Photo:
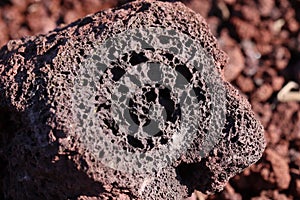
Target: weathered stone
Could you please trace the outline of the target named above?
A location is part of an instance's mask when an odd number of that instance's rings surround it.
[[[9,42],[0,52],[0,136],[1,183],[0,187],[6,199],[85,199],[89,197],[100,199],[179,199],[190,194],[195,189],[207,193],[221,190],[230,178],[260,158],[264,149],[263,128],[252,112],[249,104],[223,77],[223,70],[228,58],[218,47],[216,39],[212,35],[204,19],[180,3],[168,3],[152,1],[138,1],[121,7],[90,15],[63,28],[57,29],[47,34]],[[140,166],[134,161],[131,166],[126,165],[131,163],[121,156],[119,164],[126,167],[115,166],[115,162],[106,163],[104,157],[116,150],[110,146],[115,143],[135,159],[134,155],[151,155],[163,148],[176,142],[175,134],[185,120],[174,99],[176,95],[163,88],[140,87],[141,96],[134,94],[131,113],[140,122],[148,117],[140,103],[155,105],[157,98],[167,111],[167,124],[161,132],[153,137],[140,136],[136,137],[120,129],[117,119],[111,113],[113,99],[108,99],[121,76],[143,62],[148,63],[162,63],[162,68],[167,67],[182,74],[195,91],[200,109],[191,111],[202,114],[193,118],[198,127],[196,132],[178,141],[179,145],[191,137],[190,145],[177,152],[175,161],[171,151],[164,154],[161,159],[140,157],[141,163],[149,161],[150,170],[144,165]],[[199,76],[192,66],[188,66],[190,52],[181,57],[171,53],[159,48],[135,49],[119,56],[119,60],[110,63],[111,67],[106,68],[96,84],[91,77],[97,75],[98,71],[88,67],[100,64],[95,62],[113,54],[119,50],[108,52],[104,52],[94,59],[93,55],[105,50],[97,48],[110,39],[136,28],[146,34],[145,30],[174,31],[197,43],[204,50],[200,63],[207,57],[211,57],[213,68],[204,65]],[[93,108],[86,105],[85,109],[90,107],[89,114],[81,113],[81,98],[90,98],[95,104]],[[152,89],[157,96],[148,103],[143,100]],[[88,126],[90,117],[93,113],[98,117],[94,124]],[[157,90],[172,97],[166,100]],[[216,116],[212,115],[214,109],[221,111]],[[109,143],[101,146],[101,138]],[[157,39],[148,35],[150,42]],[[93,87],[96,93],[89,93]],[[99,153],[95,155],[95,149],[99,149]],[[216,103],[225,104],[224,108]],[[220,83],[224,87],[217,88]],[[86,92],[82,87],[86,84]],[[143,88],[149,92],[144,94]],[[80,75],[86,75],[84,80]],[[91,61],[90,65],[83,65]]]

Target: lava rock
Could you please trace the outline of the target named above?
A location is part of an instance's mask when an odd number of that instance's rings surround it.
[[[47,34],[11,41],[0,50],[0,134],[1,192],[6,199],[77,199],[91,197],[99,199],[177,199],[190,195],[195,188],[205,194],[222,190],[230,178],[258,160],[261,156],[265,146],[262,126],[253,113],[249,104],[224,78],[223,69],[226,65],[227,57],[219,48],[204,19],[180,3],[159,2],[147,0],[134,2],[115,9],[106,10],[83,18],[65,27],[56,29]],[[191,115],[191,127],[195,122],[198,128],[191,134],[178,140],[175,135],[179,137],[182,130],[176,132],[185,121],[184,114],[175,103],[175,95],[166,88],[145,86],[135,89],[143,95],[134,94],[129,114],[139,123],[148,123],[149,111],[143,109],[143,106],[159,106],[154,103],[159,102],[166,111],[168,123],[164,124],[165,129],[152,137],[131,135],[128,130],[121,129],[113,115],[113,109],[121,109],[112,107],[113,89],[118,88],[116,82],[122,79],[122,75],[130,73],[134,66],[144,66],[143,63],[156,63],[162,63],[162,70],[173,67],[172,73],[181,73],[193,87],[198,100],[199,110],[187,109],[198,114]],[[96,47],[123,33],[136,29],[142,31],[158,27],[162,30],[173,30],[191,40],[200,42],[197,48],[203,49],[199,62],[208,57],[211,62],[201,66],[204,74],[198,73],[188,64],[191,52],[187,52],[183,57],[175,57],[176,49],[171,53],[158,48],[133,49],[119,56],[114,54],[119,51],[110,47],[120,43],[105,46],[111,51],[98,49],[98,57],[93,57]],[[119,58],[103,71],[97,71],[102,65],[96,61],[110,56]],[[125,157],[109,158],[116,148],[123,152]],[[154,40],[158,46],[163,46],[164,42],[147,34],[145,39]],[[148,161],[151,171],[142,171],[148,166],[138,164]],[[103,78],[96,81],[91,78],[101,72]],[[87,105],[79,103],[83,100],[76,97],[90,100]],[[189,146],[176,149],[181,144],[186,145],[185,141],[189,141]],[[165,154],[154,154],[170,147],[169,151],[161,151]],[[137,37],[137,46],[144,45]],[[144,156],[153,154],[162,159]],[[151,77],[158,78],[150,73],[144,78]],[[131,45],[130,40],[123,40],[126,44]],[[92,115],[96,121],[88,121]],[[136,155],[140,155],[139,160],[134,160]],[[220,112],[213,116],[215,110]],[[149,94],[150,101],[146,101]],[[169,77],[171,83],[173,79]]]

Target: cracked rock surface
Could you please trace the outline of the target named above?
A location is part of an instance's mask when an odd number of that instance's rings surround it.
[[[219,48],[204,19],[180,3],[170,3],[151,1],[137,1],[118,8],[104,11],[88,16],[62,28],[56,29],[47,34],[11,41],[0,50],[0,150],[1,168],[4,174],[0,188],[7,199],[85,199],[89,197],[95,197],[99,199],[181,199],[188,196],[196,189],[204,193],[220,191],[231,177],[259,159],[264,149],[263,127],[255,117],[248,102],[223,78],[223,70],[226,65],[227,57]],[[122,75],[131,73],[135,66],[142,67],[144,63],[162,63],[152,67],[166,71],[173,69],[184,76],[195,92],[198,108],[196,121],[197,129],[191,137],[190,145],[183,151],[177,151],[173,160],[166,156],[172,152],[162,151],[162,169],[155,165],[157,157],[140,157],[142,167],[136,162],[132,162],[134,168],[145,168],[145,160],[153,164],[150,171],[122,170],[100,158],[116,150],[107,148],[111,143],[129,153],[136,155],[148,155],[175,142],[175,133],[184,121],[182,106],[177,104],[176,95],[172,93],[172,83],[168,89],[160,84],[153,84],[158,77],[149,78],[149,84],[136,89],[135,94],[129,102],[131,109],[129,113],[137,125],[149,123],[149,108],[161,105],[156,111],[166,110],[166,120],[161,131],[151,137],[142,135],[134,135],[119,126],[118,121],[111,113],[113,109],[112,103],[113,91]],[[101,66],[101,63],[85,64],[111,55],[98,53],[99,58],[93,57],[98,44],[103,44],[111,38],[134,29],[158,28],[175,30],[198,42],[204,54],[210,58],[213,69],[209,68],[207,77],[197,72],[188,63],[189,54],[184,57],[176,57],[176,50],[167,52],[159,48],[146,48],[139,51],[135,49],[119,56],[111,53],[120,60],[112,60],[109,67],[101,71],[89,70],[91,66]],[[222,120],[221,130],[208,128],[211,124],[211,105],[216,102],[213,94],[219,94],[224,96],[224,108],[216,106],[220,111],[215,118]],[[219,136],[217,141],[209,140],[214,144],[209,151],[205,151],[207,143],[205,139],[208,133]],[[216,80],[222,83],[222,88],[214,87],[210,90],[207,83]],[[81,110],[81,99],[87,97],[95,104],[88,104]],[[103,73],[95,86],[91,77]],[[97,120],[91,125],[89,116],[95,114]],[[128,163],[124,156],[119,158],[121,163]],[[84,84],[90,86],[94,90],[83,89]],[[166,80],[172,82],[172,72]],[[152,74],[145,72],[145,80]],[[166,42],[158,40],[155,45]],[[104,139],[110,144],[100,143]],[[207,66],[202,67],[204,73]],[[83,74],[85,79],[80,79]]]

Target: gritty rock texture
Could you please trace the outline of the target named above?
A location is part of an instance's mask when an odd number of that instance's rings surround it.
[[[91,197],[103,199],[180,199],[191,194],[195,188],[204,193],[220,191],[231,177],[259,159],[264,149],[263,127],[256,119],[248,103],[223,77],[223,70],[228,58],[219,48],[204,19],[180,3],[167,3],[151,1],[138,1],[118,8],[90,15],[63,28],[56,29],[48,34],[11,41],[0,50],[0,138],[1,192],[6,199],[85,199]],[[203,139],[207,132],[205,128],[207,124],[205,115],[198,123],[199,127],[196,138],[186,152],[178,152],[179,158],[159,171],[155,171],[151,174],[134,172],[119,171],[107,166],[89,149],[78,131],[77,116],[74,110],[74,85],[86,59],[92,54],[96,44],[100,43],[113,36],[134,28],[158,27],[171,28],[199,41],[206,54],[212,57],[215,68],[221,79],[226,90],[226,108],[224,116],[224,126],[218,134],[221,138],[210,151],[200,157],[203,147]],[[101,98],[97,98],[97,94],[91,94],[96,101],[95,112],[100,113],[101,128],[100,137],[115,138],[119,145],[131,152],[153,151],[162,147],[172,139],[172,133],[166,137],[159,135],[157,141],[152,148],[140,148],[137,143],[148,144],[146,138],[133,143],[127,136],[123,141],[124,134],[115,127],[114,121],[101,115],[102,110],[110,109],[108,101],[103,103]],[[167,60],[168,65],[175,67],[184,65],[158,49],[151,49],[141,56],[140,52],[131,52],[123,70],[127,71],[141,59],[161,61]],[[207,111],[211,100],[206,93],[206,86],[197,85],[203,93],[205,101],[201,110]],[[114,78],[119,73],[110,68],[105,72]],[[198,77],[200,82],[209,77]],[[185,76],[194,72],[188,69]],[[286,187],[284,182],[281,187]],[[104,91],[98,88],[100,93]]]

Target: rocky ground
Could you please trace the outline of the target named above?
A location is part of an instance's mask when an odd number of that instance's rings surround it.
[[[265,135],[267,142],[267,147],[263,157],[260,161],[232,179],[223,192],[208,197],[208,199],[279,199],[300,199],[300,103],[292,100],[287,102],[277,98],[278,93],[288,82],[293,81],[300,83],[300,0],[223,0],[184,0],[186,5],[206,18],[214,35],[218,37],[221,48],[228,53],[230,60],[229,65],[225,72],[226,78],[240,90],[248,98],[256,113],[265,127]],[[123,4],[126,0],[87,0],[83,1],[75,0],[1,0],[0,5],[0,46],[6,44],[8,40],[47,32],[58,26],[62,26],[93,12]]]

